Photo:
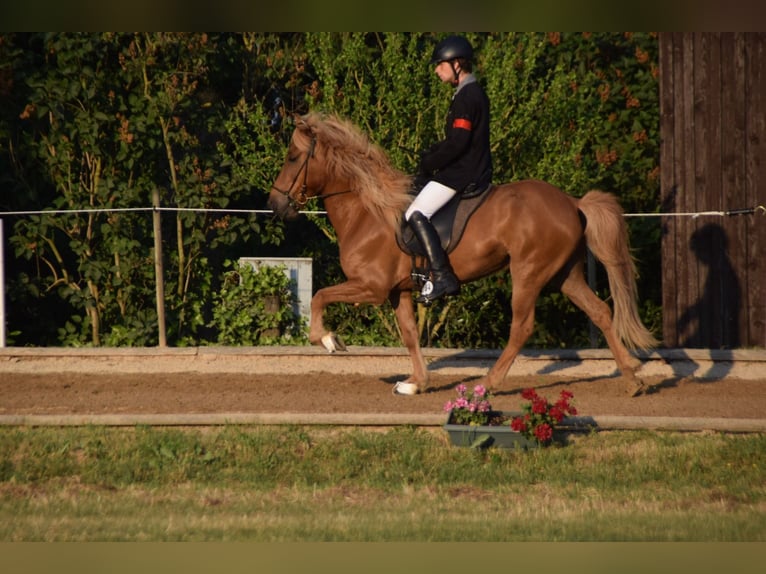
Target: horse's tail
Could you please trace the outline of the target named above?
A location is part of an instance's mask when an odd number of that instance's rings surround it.
[[[636,267],[629,245],[628,229],[621,206],[614,195],[594,189],[585,194],[578,202],[578,207],[586,219],[585,236],[587,244],[593,254],[606,268],[614,309],[613,323],[616,332],[625,345],[631,348],[647,349],[657,346],[658,342],[640,320],[637,303]]]

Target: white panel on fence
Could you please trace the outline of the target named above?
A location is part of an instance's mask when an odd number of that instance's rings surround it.
[[[297,301],[292,310],[306,319],[307,323],[310,323],[310,303],[312,295],[312,258],[291,258],[269,257],[243,257],[238,260],[241,265],[250,265],[257,270],[263,265],[273,267],[283,266],[285,273],[291,281],[290,287]]]

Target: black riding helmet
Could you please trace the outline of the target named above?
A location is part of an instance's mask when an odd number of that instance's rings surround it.
[[[469,41],[460,36],[449,36],[438,43],[434,49],[431,57],[430,64],[436,64],[445,61],[449,61],[457,59],[473,60],[473,49]]]

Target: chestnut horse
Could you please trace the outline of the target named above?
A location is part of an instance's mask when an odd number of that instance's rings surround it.
[[[630,383],[633,396],[643,391],[643,383],[635,374],[641,363],[627,348],[649,349],[657,342],[638,317],[635,266],[629,249],[627,228],[621,208],[613,195],[595,190],[578,199],[543,181],[528,180],[497,185],[468,222],[462,238],[449,257],[460,283],[473,281],[509,266],[512,282],[512,319],[508,344],[481,382],[490,389],[497,388],[532,332],[536,299],[545,285],[552,282],[602,330],[621,374]],[[309,114],[297,119],[282,170],[271,188],[268,205],[280,218],[293,219],[310,198],[322,198],[329,219],[337,234],[341,267],[348,281],[318,290],[311,300],[310,343],[324,345],[329,352],[346,349],[337,336],[323,327],[323,310],[333,302],[383,304],[387,299],[392,305],[414,369],[410,377],[395,387],[402,395],[425,391],[428,384],[428,371],[419,343],[412,296],[411,259],[397,244],[403,213],[411,200],[412,178],[394,168],[383,150],[350,122],[332,115]],[[586,245],[607,270],[614,311],[591,290],[583,277]]]

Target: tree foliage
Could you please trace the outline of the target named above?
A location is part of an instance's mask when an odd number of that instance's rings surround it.
[[[0,42],[0,211],[66,210],[66,214],[5,216],[10,259],[7,276],[8,328],[16,345],[152,345],[158,343],[151,214],[133,209],[151,207],[153,193],[159,192],[162,211],[162,250],[169,344],[188,345],[236,339],[222,321],[220,304],[232,277],[226,262],[241,256],[288,256],[313,257],[315,289],[342,280],[333,230],[321,215],[288,226],[266,215],[241,213],[264,208],[268,190],[279,171],[296,114],[320,109],[347,116],[384,147],[395,166],[410,173],[416,167],[417,152],[440,138],[451,89],[439,83],[427,61],[438,34],[423,33],[3,33]],[[476,73],[492,100],[491,138],[496,182],[541,177],[578,196],[595,187],[616,192],[627,212],[656,212],[659,208],[659,113],[657,39],[653,34],[605,33],[469,33],[477,53]],[[498,347],[506,343],[510,321],[510,279],[505,272],[465,287],[462,296],[419,311],[422,343],[435,346]],[[557,293],[545,293],[537,307],[538,326],[530,344],[545,347],[589,345],[587,319]],[[400,344],[392,309],[338,305],[329,308],[326,321],[352,344]],[[642,311],[649,326],[659,326],[659,228],[651,219],[629,219],[641,276]],[[244,326],[256,311],[244,304],[238,313],[227,306],[227,319]],[[598,272],[598,287],[604,297],[606,281]],[[241,344],[255,343],[242,335]]]

